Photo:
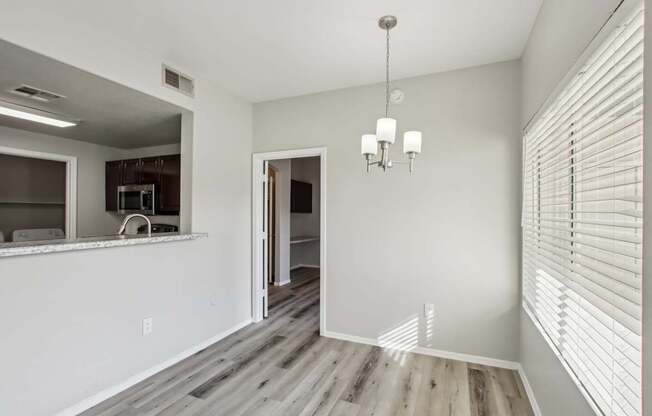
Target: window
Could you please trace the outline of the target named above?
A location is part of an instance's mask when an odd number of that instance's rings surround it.
[[[641,415],[641,338],[643,107],[643,11],[641,7],[611,33],[577,74],[527,130],[524,137],[523,210],[523,306],[599,415]]]

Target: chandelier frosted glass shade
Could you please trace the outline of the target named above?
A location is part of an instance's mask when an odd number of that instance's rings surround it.
[[[372,134],[366,134],[362,135],[361,144],[361,155],[377,155],[377,144],[376,135]]]
[[[396,132],[396,120],[391,118],[381,118],[377,120],[376,136],[378,143],[388,143],[392,144],[395,142]]]
[[[421,153],[422,135],[421,131],[409,131],[404,133],[403,144],[403,152],[407,154],[410,153],[414,153],[418,154]]]

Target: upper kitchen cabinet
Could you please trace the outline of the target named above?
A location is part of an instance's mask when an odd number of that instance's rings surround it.
[[[172,155],[168,156],[163,156],[159,158],[160,174],[160,188],[158,200],[160,213],[178,213],[180,209],[180,155]]]
[[[140,184],[151,184],[160,185],[160,176],[159,157],[150,157],[141,159],[141,175]]]
[[[123,161],[122,181],[121,185],[132,185],[141,184],[142,175],[141,174],[141,159],[131,159]]]
[[[118,211],[117,201],[118,197],[118,186],[125,185],[154,185],[155,192],[154,205],[155,215],[178,215],[180,210],[180,154],[106,162],[106,181],[106,211]]]
[[[122,173],[123,161],[111,161],[106,163],[105,172],[105,206],[106,211],[117,211],[118,207],[117,206],[117,187],[122,184]]]

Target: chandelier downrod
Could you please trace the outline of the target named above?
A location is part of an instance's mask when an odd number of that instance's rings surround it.
[[[378,23],[380,28],[386,31],[386,80],[385,103],[385,117],[387,118],[389,115],[390,87],[390,30],[397,25],[397,19],[395,16],[387,15],[380,18]]]

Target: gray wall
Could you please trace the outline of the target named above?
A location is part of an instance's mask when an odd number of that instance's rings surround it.
[[[82,17],[69,19],[70,25],[52,25],[51,10],[26,6],[32,26],[13,20],[0,25],[0,38],[23,46],[181,106],[193,112],[192,145],[185,143],[184,149],[192,150],[182,157],[182,169],[192,171],[192,229],[210,234],[208,238],[196,241],[0,259],[0,356],[11,359],[0,360],[0,414],[40,416],[51,415],[158,364],[251,318],[251,105],[198,76],[196,80],[196,97],[192,99],[162,86],[160,72],[163,60],[190,75],[196,72],[161,55],[132,47],[129,39],[117,37],[104,38],[91,29],[79,36]],[[144,317],[153,317],[154,332],[145,338],[139,334]]]
[[[293,236],[319,236],[320,230],[320,157],[312,157],[310,158],[300,158],[292,159],[292,166],[291,173],[292,179],[312,184],[312,213],[291,213],[291,227],[290,234]],[[291,267],[295,267],[299,265],[320,266],[320,243],[319,240],[310,242],[290,245],[290,263]]]
[[[386,174],[376,171],[366,175],[360,148],[360,135],[375,130],[376,119],[383,114],[384,85],[376,85],[341,90],[254,105],[254,151],[269,151],[303,147],[327,146],[327,220],[328,243],[326,292],[326,330],[365,337],[375,338],[422,315],[424,302],[435,303],[434,333],[430,340],[425,337],[425,322],[421,318],[421,343],[432,348],[510,360],[517,360],[519,292],[520,136],[519,132],[520,62],[513,61],[394,82],[406,92],[405,102],[391,109],[401,130],[420,129],[424,134],[423,154],[417,160],[416,171],[412,176],[401,166]],[[401,145],[399,139],[392,153],[399,157]]]
[[[526,124],[571,69],[591,40],[621,0],[547,0],[543,3],[526,47],[522,61],[522,127]],[[562,415],[591,416],[595,414],[528,316],[523,311],[521,315],[520,359],[544,416]]]

